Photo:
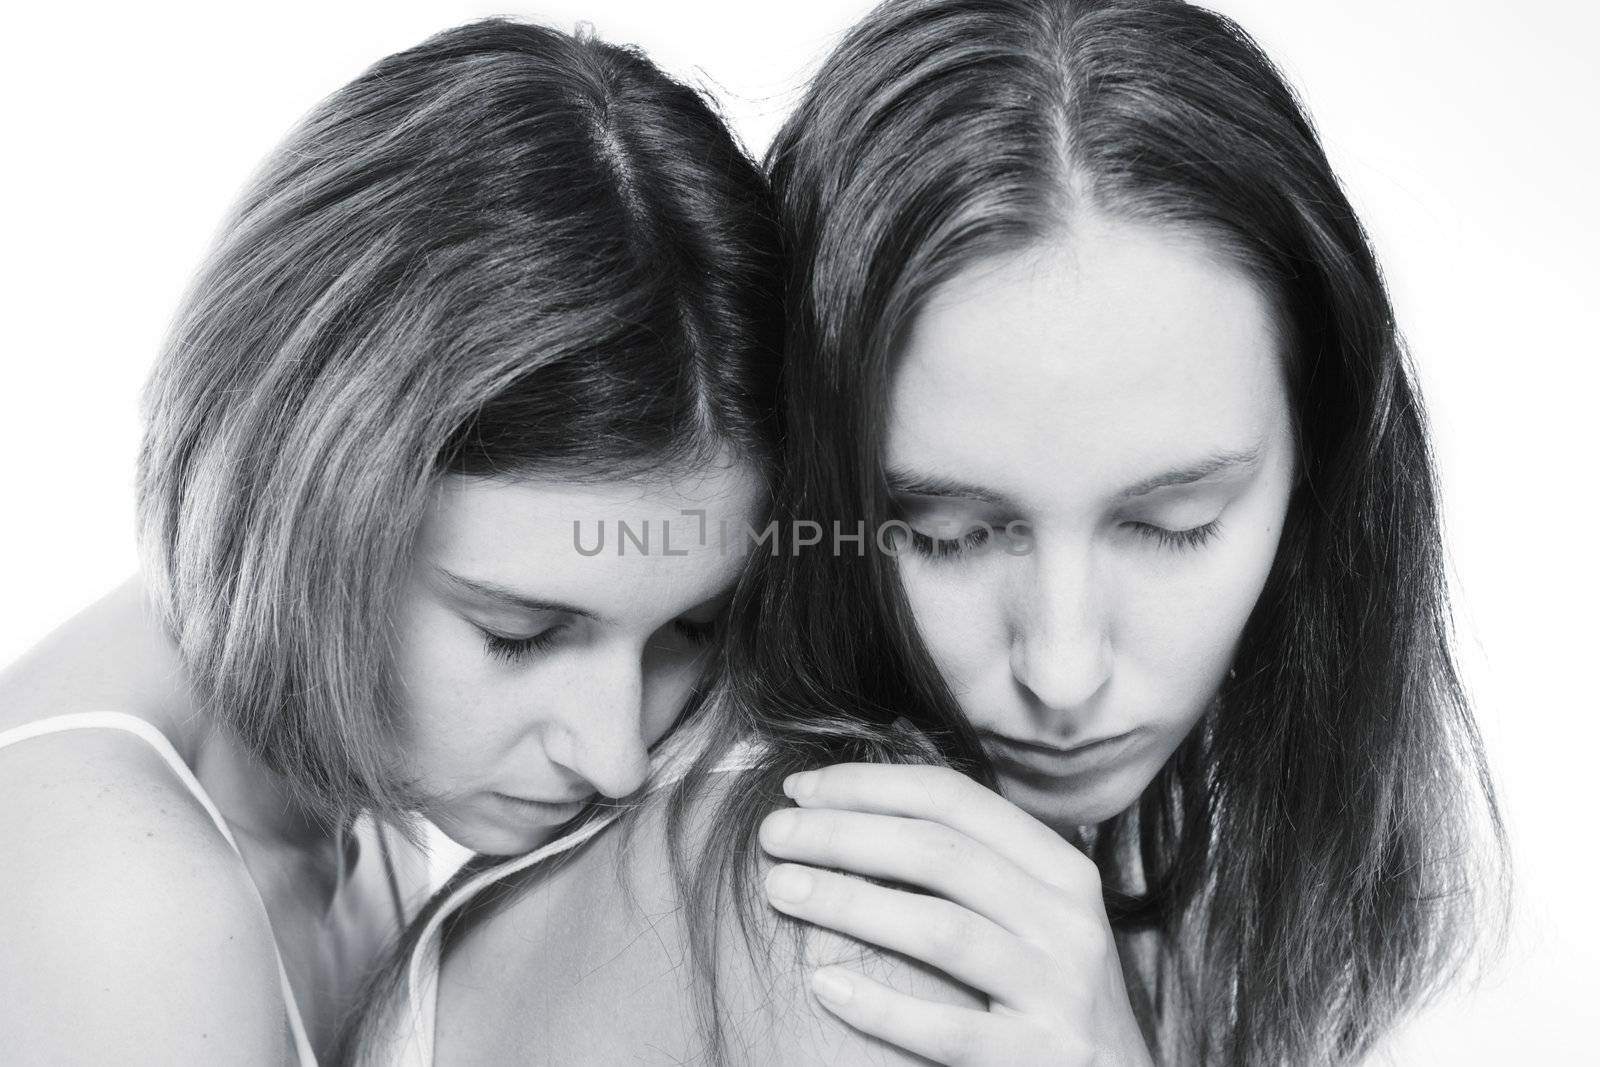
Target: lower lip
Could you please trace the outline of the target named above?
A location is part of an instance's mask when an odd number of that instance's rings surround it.
[[[563,822],[575,817],[583,811],[586,805],[586,801],[575,801],[563,803],[555,803],[521,798],[497,792],[490,794],[505,806],[517,812],[524,817],[531,815],[537,817],[542,821],[552,823]]]
[[[1124,734],[1068,750],[1021,744],[995,734],[984,734],[984,746],[999,770],[1016,772],[1022,777],[1069,779],[1103,771],[1122,757],[1133,742],[1136,732]]]

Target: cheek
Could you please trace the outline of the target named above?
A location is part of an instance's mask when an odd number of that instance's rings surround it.
[[[451,788],[481,773],[489,755],[510,746],[496,725],[514,722],[506,707],[516,695],[503,684],[495,684],[496,663],[485,656],[482,644],[456,616],[441,609],[421,607],[404,614],[397,650],[397,716],[411,774],[435,788]]]
[[[645,688],[639,726],[645,745],[651,748],[668,733],[685,707],[704,671],[704,660],[685,663],[668,659],[656,664],[647,659],[645,669]]]
[[[1252,526],[1233,525],[1218,542],[1161,568],[1133,574],[1125,584],[1127,609],[1121,616],[1117,644],[1119,669],[1135,668],[1151,698],[1150,707],[1162,710],[1162,718],[1187,721],[1201,714],[1230,667],[1237,642],[1261,592],[1276,549],[1278,526],[1259,523]]]
[[[1003,613],[1003,598],[996,582],[997,572],[954,576],[939,573],[938,568],[918,559],[902,557],[898,565],[902,584],[922,642],[947,685],[958,696],[970,691],[986,677],[997,653],[1009,657]]]

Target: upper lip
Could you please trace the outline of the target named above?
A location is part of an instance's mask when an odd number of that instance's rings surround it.
[[[1100,743],[1119,739],[1127,735],[1127,731],[1119,734],[1073,741],[1069,743],[1052,741],[1028,740],[1017,738],[991,731],[984,731],[985,736],[1008,744],[1052,754],[1059,754],[1073,752]]]

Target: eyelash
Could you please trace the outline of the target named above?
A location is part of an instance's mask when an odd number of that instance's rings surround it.
[[[715,619],[705,622],[693,622],[681,620],[674,624],[682,635],[695,647],[705,647],[711,644],[719,629],[719,619]]]
[[[1137,522],[1129,523],[1139,535],[1173,551],[1187,551],[1197,549],[1210,542],[1220,529],[1220,520],[1213,520],[1212,522],[1186,530],[1175,531],[1145,523]]]
[[[544,651],[553,645],[564,627],[556,626],[526,638],[512,638],[487,630],[481,630],[485,640],[486,651],[492,657],[513,663],[520,662],[536,652]],[[710,645],[716,635],[718,627],[717,620],[701,623],[678,621],[673,624],[690,644],[698,648]]]
[[[1215,520],[1202,526],[1176,531],[1146,523],[1134,522],[1129,524],[1139,535],[1169,550],[1180,552],[1198,549],[1212,541],[1220,529],[1220,521]],[[980,527],[959,539],[940,539],[912,530],[911,537],[913,547],[921,556],[934,560],[949,560],[981,547],[988,541],[989,531]]]
[[[486,630],[482,630],[485,640],[486,650],[490,656],[514,663],[521,661],[537,651],[544,651],[552,645],[563,627],[556,626],[525,638],[512,638]]]
[[[939,539],[912,529],[911,540],[913,548],[919,555],[932,560],[948,560],[982,547],[989,540],[990,532],[987,528],[979,526],[958,539]]]

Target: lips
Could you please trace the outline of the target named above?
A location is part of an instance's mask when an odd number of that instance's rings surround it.
[[[986,731],[983,735],[984,747],[999,769],[1014,776],[1032,778],[1069,779],[1101,771],[1117,761],[1133,741],[1136,731],[1082,743],[1068,747],[1018,739]]]
[[[527,798],[495,791],[492,795],[501,801],[527,812],[544,816],[564,819],[578,814],[587,800],[587,796],[566,800],[550,801]]]
[[[584,803],[594,796],[594,792],[586,792],[564,797],[553,798],[549,799],[504,792],[496,794],[507,798],[531,804],[541,804],[556,807],[564,807]]]

